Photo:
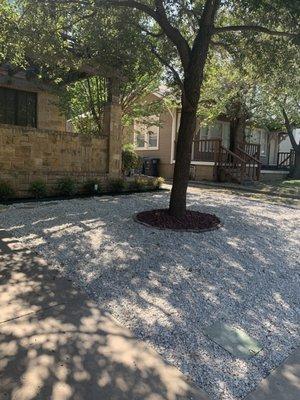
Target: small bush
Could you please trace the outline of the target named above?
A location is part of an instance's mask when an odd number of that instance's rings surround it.
[[[84,192],[90,195],[93,195],[101,193],[102,189],[102,188],[98,181],[96,180],[88,180],[84,185]]]
[[[36,180],[31,183],[29,190],[34,197],[38,199],[41,198],[46,197],[47,192],[46,183],[42,180]]]
[[[165,179],[161,177],[158,177],[154,179],[153,182],[153,186],[156,188],[161,188],[162,184],[166,183],[165,182]]]
[[[74,180],[71,178],[62,178],[58,183],[58,188],[57,186],[58,192],[59,194],[63,196],[71,196],[75,194],[76,192],[76,186]]]
[[[123,191],[126,187],[126,183],[123,178],[120,178],[116,179],[112,179],[110,182],[110,190],[114,193],[119,193]]]
[[[142,165],[142,160],[140,156],[135,152],[134,147],[132,144],[127,144],[123,146],[122,155],[122,167],[123,173],[129,175],[131,170],[135,170],[140,168]]]
[[[8,182],[2,181],[0,181],[0,200],[7,200],[13,197],[14,195],[14,191]]]
[[[136,178],[130,182],[130,189],[132,190],[143,191],[148,189],[149,187],[149,182],[147,179],[139,177]]]

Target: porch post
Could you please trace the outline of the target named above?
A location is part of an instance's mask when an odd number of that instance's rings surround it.
[[[220,155],[222,140],[223,139],[218,139],[214,142],[213,146],[214,156],[214,164],[213,177],[216,182],[218,179],[218,167]]]
[[[121,176],[122,162],[121,151],[122,153],[122,131],[121,120],[122,112],[120,102],[120,83],[119,79],[115,78],[110,78],[108,81],[108,101],[104,108],[104,131],[108,138],[108,154],[107,171],[109,178],[117,178]]]

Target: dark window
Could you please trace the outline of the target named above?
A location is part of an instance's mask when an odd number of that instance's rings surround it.
[[[36,127],[37,121],[37,94],[35,93],[0,87],[0,123],[5,124]]]

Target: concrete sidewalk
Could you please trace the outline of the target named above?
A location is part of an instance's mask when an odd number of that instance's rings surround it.
[[[153,350],[144,343],[135,339],[128,330],[120,326],[114,319],[72,286],[71,282],[60,276],[45,261],[22,247],[19,242],[9,237],[4,231],[0,231],[0,395],[0,399],[21,400],[39,399],[44,400],[123,400],[161,400],[188,399],[207,400],[206,395],[193,387],[177,369],[169,365]]]
[[[300,400],[300,349],[298,348],[291,356],[287,358],[283,364],[277,368],[266,378],[262,380],[257,388],[251,394],[247,396],[245,400]]]

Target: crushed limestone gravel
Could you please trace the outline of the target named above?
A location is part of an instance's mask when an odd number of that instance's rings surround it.
[[[25,245],[30,247],[50,261],[61,273],[71,279],[138,337],[148,342],[169,362],[175,365],[198,385],[208,392],[212,399],[232,400],[241,399],[257,385],[259,381],[284,360],[299,343],[299,291],[300,285],[299,258],[299,211],[292,208],[259,202],[228,194],[198,188],[188,195],[189,209],[214,214],[222,220],[223,226],[218,230],[203,233],[179,232],[151,229],[135,222],[132,215],[140,211],[166,207],[168,203],[168,193],[158,193],[70,200],[34,204],[33,208],[18,204],[10,206],[0,213],[0,227],[8,230]],[[242,329],[262,344],[263,351],[246,361],[236,358],[203,335],[204,328],[217,321],[222,321]]]

